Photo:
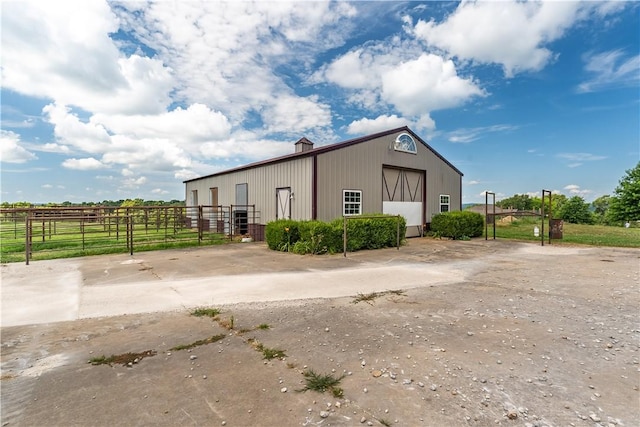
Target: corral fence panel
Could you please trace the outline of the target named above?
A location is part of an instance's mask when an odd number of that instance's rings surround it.
[[[30,260],[60,258],[109,253],[131,253],[135,251],[213,244],[232,238],[252,225],[256,218],[255,206],[245,206],[241,222],[233,215],[234,207],[198,205],[200,206],[73,207],[0,208],[0,250],[1,262],[25,261],[28,265]]]

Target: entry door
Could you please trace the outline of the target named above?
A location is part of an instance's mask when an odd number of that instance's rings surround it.
[[[290,186],[285,188],[280,188],[276,189],[276,219],[291,219],[291,206],[290,202],[291,198],[291,190]]]
[[[421,235],[423,222],[423,217],[424,207],[423,202],[424,172],[420,171],[389,168],[383,168],[382,174],[383,200],[383,213],[404,216],[407,222],[407,237]]]

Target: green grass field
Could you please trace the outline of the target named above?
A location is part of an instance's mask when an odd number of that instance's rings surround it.
[[[565,222],[563,226],[563,238],[560,240],[551,240],[552,244],[561,244],[565,243],[599,246],[624,247],[640,247],[640,228],[636,227],[629,228],[598,225],[570,224]],[[541,220],[530,218],[523,218],[510,223],[502,223],[498,222],[496,225],[496,238],[507,239],[540,241],[540,237],[534,237],[534,226],[541,227]],[[545,222],[545,245],[548,241],[548,234],[549,227],[548,222]],[[489,238],[493,238],[493,228],[489,224],[488,233]]]
[[[34,223],[30,259],[35,260],[51,259],[115,253],[126,253],[130,251],[127,242],[127,234],[126,227],[106,227],[102,224],[94,223],[83,224],[82,229],[78,223],[48,221],[44,224]],[[197,230],[186,228],[161,228],[134,226],[132,243],[134,252],[204,245],[211,245],[220,244],[228,241],[223,234],[203,232],[203,238],[199,241]],[[11,222],[1,222],[0,227],[0,262],[4,263],[15,262],[24,262],[26,258],[25,241],[25,229],[24,224],[15,224]]]

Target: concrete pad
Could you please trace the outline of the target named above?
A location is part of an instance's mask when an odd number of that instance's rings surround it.
[[[27,265],[16,263],[4,265],[2,269],[2,326],[12,326],[47,323],[86,318],[176,310],[201,306],[248,302],[340,297],[386,290],[456,282],[464,279],[464,272],[455,266],[419,264],[390,260],[389,255],[396,255],[392,249],[380,251],[387,258],[384,263],[372,262],[371,255],[364,261],[337,255],[322,257],[305,257],[269,251],[264,244],[249,245],[233,245],[195,250],[149,252],[135,255],[111,255],[63,260],[37,261]]]
[[[55,322],[78,319],[78,315],[80,291],[82,283],[82,275],[78,269],[79,262],[68,260],[51,260],[49,261],[40,261],[29,266],[15,263],[2,265],[1,304],[2,311],[1,318],[1,326],[9,326]]]

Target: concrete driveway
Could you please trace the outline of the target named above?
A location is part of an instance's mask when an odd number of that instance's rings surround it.
[[[2,265],[2,327],[56,322],[87,318],[175,310],[198,306],[247,302],[339,297],[390,289],[391,283],[401,283],[403,288],[460,282],[473,264],[466,263],[465,268],[455,264],[439,265],[417,262],[416,253],[438,251],[441,245],[434,241],[425,249],[426,240],[414,240],[399,250],[393,248],[349,254],[346,258],[341,254],[321,256],[302,256],[271,251],[263,243],[237,244],[213,247],[147,252],[130,255],[108,255],[58,260],[36,261],[28,265],[16,263]]]

